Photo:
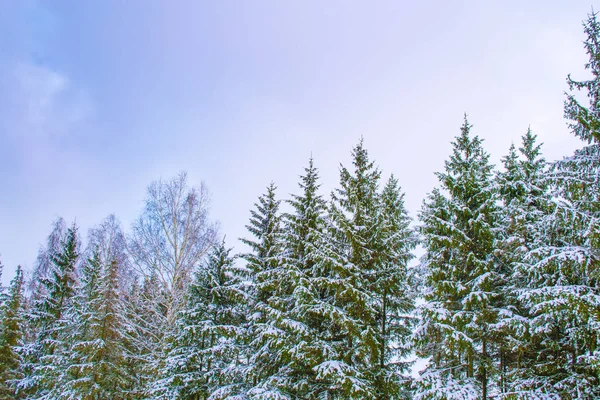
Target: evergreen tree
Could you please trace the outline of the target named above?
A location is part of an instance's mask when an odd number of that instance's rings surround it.
[[[534,297],[539,285],[539,275],[542,271],[536,270],[540,259],[538,249],[546,245],[548,241],[547,231],[544,222],[553,210],[546,164],[535,135],[529,129],[522,139],[522,145],[519,149],[519,155],[513,144],[507,156],[503,158],[504,170],[498,174],[498,185],[503,207],[500,213],[499,247],[498,256],[502,261],[500,265],[509,282],[505,293],[507,306],[501,324],[505,330],[505,341],[500,349],[499,356],[501,380],[501,391],[526,398],[530,398],[543,392],[539,385],[535,384],[537,374],[536,369],[539,363],[540,343],[544,338],[535,334],[545,323],[536,318]]]
[[[476,397],[485,399],[496,389],[490,386],[490,378],[494,372],[493,353],[499,340],[497,324],[503,305],[502,286],[503,278],[494,255],[496,200],[492,179],[492,166],[479,138],[470,136],[471,126],[465,118],[460,134],[453,143],[453,153],[445,165],[445,172],[437,174],[442,190],[435,190],[427,199],[420,217],[422,222],[421,230],[426,251],[424,258],[427,290],[424,297],[427,303],[422,309],[423,320],[417,330],[417,338],[422,355],[431,357],[431,361],[417,388],[417,398],[447,398],[456,387],[468,398]]]
[[[123,343],[126,354],[125,361],[127,373],[132,382],[128,389],[129,397],[136,399],[145,399],[152,398],[151,392],[156,381],[160,375],[159,360],[161,363],[165,359],[166,344],[168,336],[165,337],[165,331],[157,328],[162,322],[167,305],[160,300],[164,299],[160,283],[154,273],[145,277],[141,284],[134,282],[131,287],[130,291],[124,300],[124,316]]]
[[[148,388],[152,381],[152,372],[148,359],[152,357],[152,351],[157,341],[156,331],[152,329],[154,323],[153,306],[149,306],[148,302],[152,301],[152,293],[158,289],[157,285],[153,285],[151,277],[139,283],[137,279],[133,280],[127,293],[123,295],[123,346],[125,355],[122,366],[126,372],[130,385],[126,388],[127,398],[136,399],[145,399],[149,397],[147,394]]]
[[[252,277],[252,291],[251,316],[249,323],[250,353],[248,376],[251,387],[248,393],[250,397],[264,399],[279,399],[290,398],[285,391],[287,384],[287,356],[286,351],[290,346],[290,337],[282,327],[287,307],[285,296],[290,290],[290,282],[287,278],[282,261],[283,242],[282,237],[281,217],[279,213],[280,200],[277,200],[275,194],[276,186],[272,182],[267,188],[266,194],[261,195],[255,205],[256,209],[251,211],[250,223],[246,227],[254,238],[241,240],[253,250],[244,256]]]
[[[23,271],[19,265],[15,276],[9,286],[7,294],[2,296],[0,302],[0,399],[6,400],[19,398],[15,392],[15,384],[18,379],[22,378],[21,367],[22,358],[16,349],[23,345],[24,325],[23,316],[24,284]]]
[[[55,389],[60,392],[60,387],[55,386],[66,365],[66,356],[69,345],[66,341],[70,329],[74,326],[71,313],[76,287],[76,266],[79,256],[79,242],[77,227],[73,224],[67,231],[61,242],[60,250],[49,255],[51,262],[47,277],[41,280],[42,289],[39,297],[33,305],[33,309],[29,316],[30,324],[34,326],[37,333],[34,341],[25,345],[22,350],[25,357],[24,368],[24,377],[18,382],[18,392],[30,393],[36,398],[52,397]]]
[[[564,114],[574,135],[578,137],[587,144],[596,144],[600,143],[600,88],[597,83],[600,79],[600,32],[600,24],[597,19],[597,13],[592,12],[583,24],[584,31],[587,37],[584,43],[585,50],[589,57],[589,62],[585,65],[585,69],[590,71],[592,75],[591,79],[580,81],[574,80],[569,73],[567,81],[571,93],[568,93],[564,106]],[[583,91],[586,95],[588,102],[587,106],[577,99],[574,91]]]
[[[235,258],[230,255],[231,249],[226,248],[224,240],[213,247],[206,263],[197,269],[194,280],[190,287],[187,302],[188,306],[182,311],[178,323],[177,333],[172,339],[170,350],[162,377],[155,386],[156,397],[170,399],[214,399],[227,398],[241,392],[243,381],[243,366],[237,339],[244,336],[246,316],[247,292],[244,286],[247,273],[245,268],[236,265]]]
[[[401,195],[394,178],[389,181],[381,195],[378,190],[380,173],[371,160],[361,140],[352,153],[354,168],[352,172],[342,166],[340,172],[340,187],[333,192],[325,233],[319,235],[319,241],[311,244],[311,254],[315,261],[313,269],[313,285],[318,295],[313,311],[324,330],[320,335],[323,345],[321,362],[314,367],[322,392],[317,395],[323,398],[398,398],[400,394],[401,373],[407,368],[397,357],[402,355],[407,340],[405,328],[409,329],[410,323],[403,311],[409,312],[412,307],[406,283],[406,262],[411,259],[410,251],[414,245]]]
[[[375,275],[373,290],[379,309],[378,317],[380,345],[377,382],[378,396],[383,399],[398,398],[404,393],[403,397],[407,396],[406,389],[401,383],[408,378],[401,375],[409,370],[410,364],[405,361],[412,351],[411,338],[414,321],[412,314],[415,308],[414,301],[417,292],[410,285],[411,276],[407,267],[410,260],[414,257],[412,253],[417,243],[416,237],[410,226],[410,219],[404,204],[404,196],[399,187],[398,182],[392,174],[382,191],[378,210],[379,214],[378,245],[375,249],[378,259],[378,270]]]
[[[600,26],[593,12],[583,24],[587,38],[583,43],[590,59],[586,67],[592,74],[592,78],[585,81],[575,81],[569,75],[568,80],[570,91],[565,102],[565,114],[574,135],[582,139],[587,145],[570,156],[552,164],[553,196],[553,208],[540,224],[548,235],[546,241],[533,250],[532,259],[538,259],[531,267],[529,286],[534,289],[528,292],[534,319],[532,333],[539,342],[533,386],[539,391],[563,398],[583,399],[600,397],[598,333],[600,318],[598,259],[598,249],[600,242],[600,178],[599,174],[600,168],[600,94],[598,85],[600,72]],[[574,91],[584,91],[590,104],[585,105],[576,98]]]
[[[300,177],[300,181],[298,185],[303,193],[299,195],[292,194],[292,199],[286,202],[292,206],[293,212],[284,214],[285,220],[285,241],[286,257],[291,264],[305,272],[311,271],[314,265],[314,261],[311,257],[311,244],[319,240],[319,233],[322,233],[325,223],[326,203],[322,196],[318,193],[320,187],[318,170],[314,165],[314,159],[311,157],[307,168],[305,168],[305,175]]]
[[[119,298],[118,263],[114,260],[106,265],[101,262],[99,252],[95,250],[82,269],[82,285],[75,308],[74,325],[71,335],[68,364],[63,379],[63,396],[74,399],[87,398],[107,398],[118,399],[126,397],[125,392],[129,385],[127,372],[124,368],[123,328],[121,299]]]
[[[340,187],[332,193],[332,201],[328,213],[327,230],[322,236],[322,243],[313,248],[315,256],[316,288],[320,294],[320,301],[315,309],[325,320],[323,324],[326,328],[321,338],[327,345],[322,351],[324,356],[320,364],[316,366],[317,380],[323,382],[323,393],[319,393],[320,398],[376,398],[375,378],[369,366],[377,364],[380,358],[377,316],[379,311],[371,294],[375,267],[372,249],[372,239],[375,235],[378,182],[381,174],[370,159],[362,141],[352,151],[354,169],[353,173],[341,165],[340,174]]]
[[[316,398],[318,394],[323,391],[323,384],[316,379],[315,366],[323,362],[325,355],[323,351],[327,347],[323,340],[322,334],[326,331],[325,320],[318,312],[319,293],[316,289],[315,282],[321,278],[315,268],[315,257],[311,247],[318,247],[325,225],[326,202],[318,192],[320,186],[318,171],[311,156],[309,164],[299,182],[301,194],[293,194],[288,203],[292,208],[292,212],[284,214],[284,254],[283,261],[288,290],[284,295],[285,307],[282,328],[291,339],[291,346],[286,349],[287,367],[287,379],[285,389],[293,398]]]

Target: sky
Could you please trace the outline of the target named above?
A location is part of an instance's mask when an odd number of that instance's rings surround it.
[[[142,209],[146,188],[152,181],[186,171],[193,186],[204,180],[212,194],[211,213],[232,246],[238,249],[254,201],[273,180],[282,199],[297,191],[297,181],[312,154],[321,173],[324,195],[337,185],[340,163],[349,164],[351,150],[361,137],[385,177],[393,172],[406,194],[406,206],[415,219],[425,195],[436,186],[436,176],[451,152],[451,142],[458,133],[465,112],[495,164],[530,126],[543,143],[544,156],[551,161],[570,154],[582,144],[569,133],[562,112],[567,73],[585,79],[582,21],[591,9],[590,1],[449,1],[437,0],[425,2],[328,0],[180,1],[145,0],[64,1],[0,0],[0,258],[5,266],[2,283],[10,281],[18,264],[30,269],[57,216],[77,223],[83,233],[113,212],[127,231]]]

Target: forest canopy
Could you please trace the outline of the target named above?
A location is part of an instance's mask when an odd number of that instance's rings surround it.
[[[521,141],[509,147],[499,166],[492,165],[485,144],[465,114],[442,170],[436,172],[437,184],[425,198],[419,215],[409,216],[398,176],[380,170],[362,138],[351,150],[351,164],[339,166],[339,183],[330,194],[322,193],[317,160],[309,159],[294,194],[282,199],[274,182],[268,183],[251,209],[244,239],[247,253],[235,254],[210,214],[210,194],[206,185],[190,186],[185,173],[149,184],[143,210],[128,232],[112,214],[84,235],[75,222],[56,219],[29,275],[19,266],[8,287],[0,289],[0,399],[568,399],[600,398],[600,38],[600,25],[594,12],[584,21],[587,81],[568,76],[563,115],[573,135],[581,140],[581,148],[557,161],[547,162],[535,132],[525,129]],[[426,360],[425,368],[414,371],[415,358]],[[415,250],[420,244],[425,252],[417,261]]]

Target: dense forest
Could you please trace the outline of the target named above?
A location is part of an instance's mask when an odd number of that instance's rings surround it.
[[[407,214],[398,178],[382,174],[361,140],[352,150],[352,165],[339,167],[339,185],[328,197],[321,193],[317,160],[309,159],[295,194],[282,200],[272,182],[258,198],[247,222],[246,254],[234,254],[209,214],[209,189],[189,186],[184,172],[173,179],[156,181],[148,187],[145,207],[129,231],[124,231],[115,215],[109,216],[84,237],[76,225],[58,218],[28,275],[19,266],[9,286],[0,290],[0,399],[548,399],[600,399],[600,25],[594,12],[584,22],[590,79],[581,81],[568,76],[564,115],[572,133],[583,142],[580,149],[558,161],[546,162],[535,132],[525,131],[521,142],[509,148],[498,169],[489,162],[489,153],[465,116],[437,185],[424,200],[420,214],[413,219]],[[422,371],[413,371],[416,358],[427,360]],[[415,260],[416,246],[422,246],[425,255]]]

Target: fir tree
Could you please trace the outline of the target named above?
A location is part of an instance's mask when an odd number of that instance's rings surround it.
[[[129,385],[127,372],[124,368],[123,328],[121,299],[119,298],[118,263],[114,260],[106,265],[101,262],[99,252],[95,250],[82,269],[82,285],[76,306],[74,321],[75,325],[71,335],[68,364],[64,378],[63,395],[74,399],[81,398],[125,398],[125,392]]]
[[[148,397],[146,393],[151,382],[152,372],[148,365],[157,339],[156,332],[152,329],[154,322],[153,307],[148,305],[148,301],[152,301],[151,293],[158,289],[157,285],[152,285],[152,279],[146,279],[140,284],[135,278],[123,298],[123,344],[125,356],[122,365],[131,384],[126,388],[127,398],[138,399],[144,399]]]
[[[133,383],[129,387],[128,392],[130,397],[137,399],[152,398],[150,393],[153,389],[155,382],[160,376],[160,364],[165,360],[168,336],[163,329],[157,329],[164,320],[164,313],[167,307],[163,300],[164,299],[160,283],[154,273],[149,276],[146,276],[141,284],[134,283],[124,300],[124,319],[123,342],[126,354],[125,360],[127,372]]]
[[[73,224],[67,231],[61,242],[60,250],[50,255],[51,264],[46,278],[42,279],[41,284],[42,288],[40,297],[35,301],[30,317],[30,324],[36,327],[37,334],[33,342],[25,345],[22,350],[25,357],[24,369],[25,375],[18,383],[18,391],[34,394],[38,397],[51,396],[55,388],[60,376],[66,365],[65,357],[67,353],[68,344],[65,340],[73,324],[71,312],[76,288],[76,266],[79,256],[79,242],[77,227]]]
[[[311,271],[314,265],[314,260],[311,259],[310,250],[310,244],[316,242],[319,238],[319,233],[322,232],[325,224],[324,218],[326,213],[326,203],[322,196],[318,193],[320,187],[318,170],[314,165],[314,159],[311,157],[307,168],[305,168],[305,174],[300,177],[300,181],[298,185],[303,193],[299,195],[293,194],[291,199],[286,202],[292,206],[293,212],[284,214],[285,220],[285,238],[286,258],[298,268],[304,271]]]
[[[541,340],[536,367],[535,386],[540,390],[560,397],[579,399],[600,397],[598,334],[600,323],[600,303],[597,299],[599,294],[598,249],[600,242],[600,187],[599,183],[600,159],[599,111],[600,107],[599,77],[600,73],[600,26],[593,12],[583,24],[587,38],[583,43],[590,59],[585,68],[593,74],[590,80],[576,81],[569,76],[567,80],[570,90],[565,103],[565,116],[574,135],[583,140],[587,145],[570,156],[554,163],[552,169],[554,207],[551,213],[541,222],[547,233],[546,243],[535,249],[535,256],[539,259],[534,266],[530,284],[535,289],[529,293],[535,319],[534,334]],[[587,95],[588,106],[576,99],[574,91],[582,91]]]
[[[542,393],[539,385],[535,383],[537,374],[536,369],[539,363],[540,343],[545,338],[534,333],[546,324],[535,316],[535,293],[540,285],[539,276],[545,272],[536,269],[540,260],[538,249],[547,245],[548,239],[545,221],[553,210],[546,164],[542,156],[534,134],[529,129],[522,139],[522,144],[518,153],[514,146],[510,147],[509,155],[503,158],[504,170],[498,174],[498,187],[503,206],[500,214],[499,247],[498,256],[502,261],[500,265],[509,282],[505,293],[507,306],[502,316],[500,325],[504,327],[506,340],[500,348],[499,356],[502,392],[527,397]]]
[[[453,143],[453,153],[445,165],[445,172],[437,174],[442,190],[435,190],[427,199],[420,217],[422,222],[421,230],[426,250],[424,258],[427,290],[424,297],[427,303],[422,309],[423,320],[417,330],[417,336],[422,354],[432,359],[417,388],[418,398],[446,398],[450,392],[439,389],[446,385],[450,388],[461,387],[463,392],[485,399],[494,388],[489,388],[490,378],[494,372],[492,353],[499,338],[496,326],[501,310],[503,277],[499,270],[494,254],[495,244],[495,197],[492,180],[492,165],[488,163],[489,155],[483,150],[481,138],[470,136],[471,126],[465,118],[460,134]]]
[[[600,87],[597,86],[600,79],[600,24],[597,19],[597,13],[592,12],[583,24],[584,31],[587,37],[584,43],[585,50],[589,57],[589,60],[585,67],[592,75],[591,79],[580,81],[574,80],[569,73],[567,79],[567,83],[571,93],[567,93],[564,108],[564,114],[574,135],[578,137],[587,144],[596,144],[600,143]],[[583,91],[586,95],[589,104],[587,106],[578,100],[575,95],[574,91]]]
[[[314,282],[320,278],[315,266],[313,247],[319,247],[320,237],[323,233],[325,225],[326,202],[318,192],[320,187],[318,171],[311,156],[309,164],[299,182],[301,194],[293,194],[288,203],[292,208],[292,212],[284,214],[284,255],[283,259],[286,279],[289,283],[288,290],[284,295],[286,305],[282,328],[291,339],[291,345],[286,351],[288,360],[287,365],[288,380],[284,390],[295,398],[315,398],[323,389],[322,383],[317,380],[314,367],[324,361],[323,351],[326,347],[322,335],[326,330],[325,319],[318,312],[319,293]]]
[[[325,346],[321,363],[315,367],[317,379],[323,383],[323,392],[318,395],[324,398],[376,398],[376,391],[374,382],[376,378],[370,369],[371,365],[377,364],[380,358],[377,316],[378,309],[371,294],[375,265],[371,251],[376,223],[377,193],[380,172],[370,160],[362,141],[352,151],[354,169],[353,173],[341,165],[340,172],[340,188],[334,191],[328,214],[327,228],[319,245],[313,248],[316,264],[314,268],[316,273],[315,285],[320,295],[320,300],[315,309],[324,319],[326,330],[322,335]]]
[[[16,381],[22,378],[21,367],[21,355],[17,352],[18,347],[23,346],[24,324],[23,318],[24,286],[23,270],[18,265],[15,277],[11,282],[8,289],[8,293],[0,299],[0,399],[6,400],[19,398],[15,392],[15,385]]]
[[[289,397],[285,391],[287,374],[285,369],[287,362],[286,350],[290,345],[290,339],[281,326],[287,306],[284,299],[286,293],[290,292],[290,282],[286,277],[281,259],[283,248],[281,218],[279,211],[280,202],[275,195],[276,186],[272,182],[267,188],[266,194],[261,195],[255,205],[256,209],[251,211],[250,223],[246,227],[255,239],[242,239],[242,242],[249,246],[252,251],[244,256],[252,277],[252,289],[251,318],[249,322],[250,354],[248,377],[251,388],[248,393],[252,398],[269,399],[280,399]]]
[[[155,392],[158,397],[172,399],[204,399],[209,398],[217,399],[229,397],[241,392],[243,381],[240,348],[237,339],[244,336],[246,316],[247,292],[244,286],[247,273],[246,269],[236,265],[235,258],[230,255],[231,249],[226,248],[224,241],[213,247],[206,263],[197,269],[187,297],[187,306],[181,313],[178,323],[177,333],[172,339],[171,345],[162,379],[155,384]]]
[[[370,160],[362,140],[352,151],[353,172],[342,166],[340,172],[340,187],[333,192],[325,233],[319,234],[319,240],[310,246],[315,263],[313,269],[313,286],[318,294],[317,301],[312,311],[325,329],[319,336],[323,344],[321,362],[314,367],[322,392],[317,395],[324,398],[397,398],[400,394],[401,373],[407,366],[396,358],[404,352],[400,348],[407,343],[406,330],[410,324],[403,311],[409,312],[412,307],[406,285],[406,262],[411,258],[410,251],[414,245],[401,195],[395,179],[391,179],[381,195],[378,190],[380,172]]]
[[[379,307],[378,319],[380,344],[377,384],[380,399],[397,398],[407,389],[402,387],[402,380],[408,379],[401,375],[407,372],[410,365],[404,361],[412,352],[411,337],[414,320],[412,316],[416,292],[410,285],[410,278],[408,264],[413,257],[412,251],[415,247],[417,242],[413,231],[410,227],[410,219],[404,205],[404,197],[394,176],[391,176],[384,187],[380,199],[379,211],[378,246],[374,249],[377,253],[379,267],[374,279],[373,292]]]

